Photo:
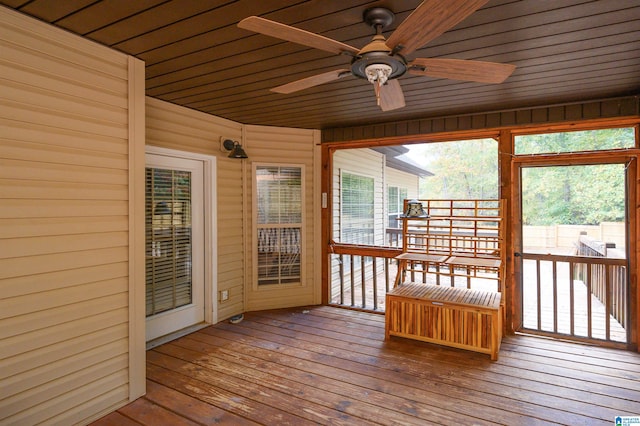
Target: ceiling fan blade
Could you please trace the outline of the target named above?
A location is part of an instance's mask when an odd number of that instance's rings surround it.
[[[357,54],[359,50],[351,46],[323,36],[280,23],[256,16],[250,16],[240,21],[237,25],[241,28],[273,37],[337,54],[348,52],[353,54]]]
[[[409,63],[409,73],[415,75],[421,75],[439,78],[443,78],[484,83],[501,83],[512,74],[516,67],[516,65],[470,60],[431,58],[418,58]]]
[[[351,74],[348,69],[339,69],[298,80],[270,89],[271,91],[283,94],[287,94],[312,87],[329,82],[330,82]]]
[[[384,111],[388,111],[404,107],[405,105],[405,101],[403,92],[400,83],[397,79],[386,81],[386,84],[380,87],[380,108]]]
[[[406,55],[414,51],[453,27],[484,5],[489,0],[424,0],[397,28],[388,38],[386,44],[392,49],[402,46],[400,53]]]

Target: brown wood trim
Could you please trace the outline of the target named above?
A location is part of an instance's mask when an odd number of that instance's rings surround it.
[[[513,164],[520,164],[525,163],[530,164],[534,164],[538,166],[555,165],[579,165],[598,164],[603,162],[616,163],[623,163],[632,161],[640,155],[640,149],[631,149],[627,150],[590,151],[592,152],[570,153],[545,154],[513,156]]]
[[[490,138],[498,139],[499,135],[499,131],[495,129],[490,130],[481,130],[463,131],[443,132],[431,134],[411,135],[392,137],[355,140],[348,140],[335,142],[323,143],[323,146],[326,145],[334,149],[342,149],[367,148],[379,146],[415,144],[421,143],[442,142],[460,140]]]
[[[354,244],[333,243],[330,246],[331,253],[336,254],[344,254],[362,256],[393,258],[402,253],[402,250],[398,248],[371,246],[366,246]]]
[[[484,129],[532,129],[537,132],[545,128],[564,123],[587,124],[599,121],[612,121],[629,119],[637,121],[640,114],[640,95],[577,103],[545,106],[447,117],[426,118],[413,120],[338,128],[327,128],[322,130],[322,143],[342,141],[369,140],[377,140],[389,138],[448,133],[457,133],[469,131],[480,131]]]
[[[321,303],[325,305],[329,303],[329,281],[330,277],[329,264],[329,246],[332,234],[331,217],[332,208],[331,185],[331,175],[333,159],[333,155],[330,149],[327,145],[321,145],[321,197],[326,197],[326,207],[321,205],[321,255],[322,260],[321,269]]]
[[[513,260],[513,236],[511,231],[512,227],[512,192],[511,161],[513,154],[513,138],[511,133],[507,128],[500,131],[498,139],[498,153],[499,157],[498,161],[500,189],[499,190],[499,196],[503,201],[503,237],[504,281],[502,287],[504,294],[503,302],[505,305],[505,321],[504,326],[506,333],[513,333],[515,329],[514,324],[514,318],[515,306],[511,303],[507,304],[507,302],[518,299],[513,299],[515,286]]]
[[[627,168],[628,178],[628,184],[627,193],[629,197],[628,205],[629,253],[629,293],[632,300],[630,308],[630,323],[635,325],[630,332],[630,342],[634,349],[640,352],[640,287],[638,277],[638,269],[640,265],[640,168],[638,165],[640,155],[635,157],[635,161],[630,161]],[[636,140],[640,145],[640,126],[636,126]],[[634,293],[636,297],[634,301],[633,297]]]

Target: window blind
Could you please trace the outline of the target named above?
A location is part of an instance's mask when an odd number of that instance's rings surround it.
[[[145,199],[146,237],[146,315],[150,316],[192,303],[192,260],[191,173],[186,171],[146,168],[146,195]]]
[[[258,285],[298,283],[301,279],[301,263],[302,195],[302,171],[301,167],[256,166],[255,173],[257,192],[257,252]]]
[[[341,180],[341,242],[355,244],[374,244],[374,178],[343,172]]]

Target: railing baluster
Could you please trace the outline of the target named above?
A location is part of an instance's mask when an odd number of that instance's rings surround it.
[[[605,309],[605,326],[606,340],[610,340],[610,321],[612,300],[611,277],[611,270],[610,265],[604,265],[605,271],[605,278],[604,282],[605,286],[605,299],[604,303]]]
[[[354,261],[354,255],[350,255],[350,278],[351,290],[350,295],[351,293],[351,307],[355,306],[355,290]]]
[[[592,313],[592,270],[593,265],[587,265],[586,271],[587,271],[586,283],[587,291],[587,314],[588,320],[587,327],[588,325],[587,332],[587,336],[592,339],[592,318],[593,320]]]
[[[552,262],[552,268],[553,290],[553,329],[556,334],[558,331],[558,296],[557,273],[557,262]]]
[[[537,329],[541,330],[542,320],[541,311],[542,313],[541,305],[542,307],[541,300],[541,281],[540,274],[541,270],[540,265],[540,261],[538,258],[536,261],[536,275],[537,297]]]
[[[344,305],[344,283],[345,285],[344,278],[344,257],[341,253],[341,255],[339,255],[339,266],[340,288],[340,304]]]
[[[574,288],[575,272],[574,272],[576,265],[572,260],[569,264],[569,281],[570,303],[570,334],[575,336],[575,297]]]
[[[366,288],[365,284],[366,282],[366,272],[365,263],[366,259],[365,256],[360,256],[361,284],[361,293],[362,301],[361,306],[362,308],[366,308]]]
[[[373,279],[373,306],[374,310],[378,310],[378,306],[377,281],[377,257],[372,257]]]
[[[389,285],[390,281],[390,274],[389,270],[391,263],[390,259],[385,257],[384,260],[385,281],[385,295],[390,289]]]

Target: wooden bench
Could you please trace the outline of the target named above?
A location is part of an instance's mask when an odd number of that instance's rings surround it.
[[[489,354],[492,360],[497,360],[502,336],[501,293],[421,284],[405,284],[395,288],[386,294],[385,333],[385,341],[391,336],[398,336]]]

